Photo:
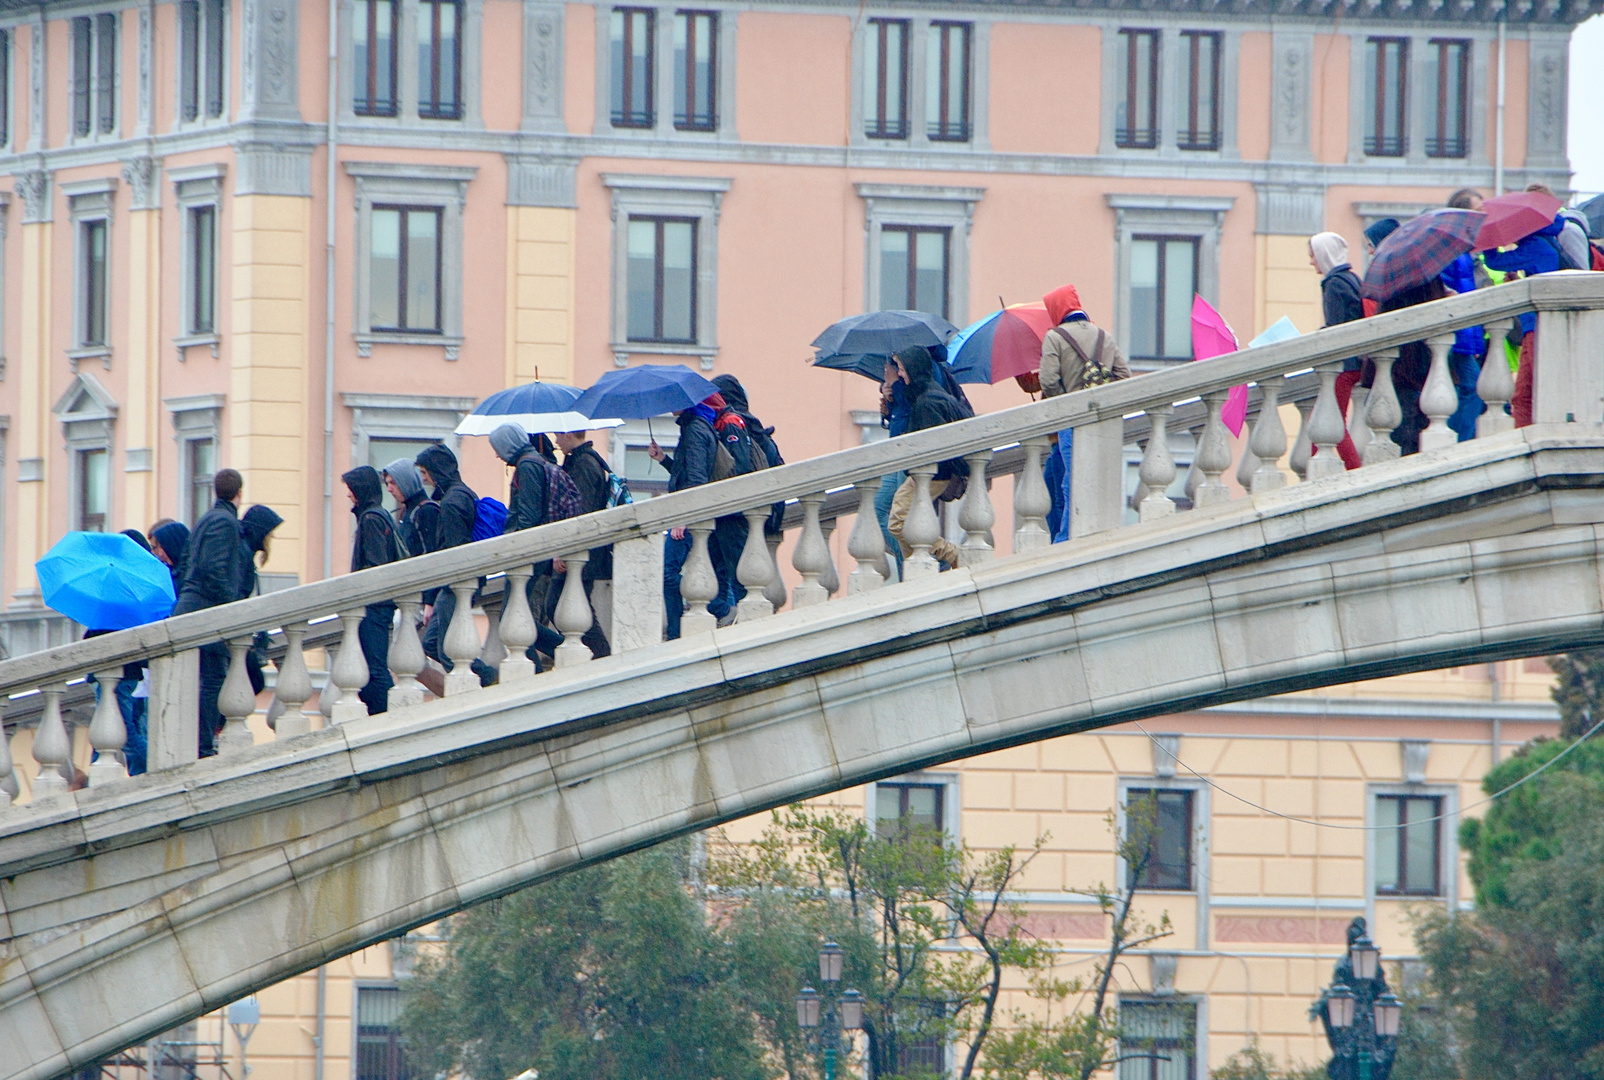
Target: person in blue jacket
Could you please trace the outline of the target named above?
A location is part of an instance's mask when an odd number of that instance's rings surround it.
[[[1492,269],[1529,276],[1557,271],[1561,267],[1558,239],[1564,225],[1564,217],[1557,217],[1550,225],[1522,239],[1512,248],[1488,251],[1484,256],[1485,264]],[[1536,313],[1526,313],[1519,316],[1521,339],[1519,363],[1511,405],[1511,410],[1517,429],[1532,423],[1534,383],[1533,369],[1536,323]]]

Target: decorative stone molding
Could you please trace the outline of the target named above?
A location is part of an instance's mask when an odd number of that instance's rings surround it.
[[[1149,954],[1151,969],[1151,985],[1153,995],[1159,997],[1173,996],[1176,992],[1175,981],[1179,958],[1176,953],[1166,952],[1154,952]]]
[[[24,204],[23,224],[46,223],[53,219],[51,194],[52,174],[42,168],[15,174],[15,189],[22,196]]]
[[[126,448],[124,452],[125,462],[125,472],[149,472],[153,470],[153,451],[149,448]]]
[[[1130,310],[1131,251],[1133,238],[1140,233],[1181,237],[1196,237],[1199,243],[1196,291],[1212,304],[1218,302],[1219,278],[1219,246],[1224,218],[1234,205],[1235,197],[1183,196],[1109,193],[1104,198],[1115,213],[1116,239],[1116,310],[1114,332],[1116,340],[1127,343],[1131,338]]]
[[[17,473],[16,478],[19,483],[41,482],[44,477],[44,458],[22,458],[17,460]]]
[[[236,145],[237,168],[234,195],[264,194],[310,197],[312,193],[311,158],[314,147],[247,142]]]
[[[152,59],[154,26],[154,0],[142,0],[138,15],[138,50],[137,65],[138,90],[137,113],[137,134],[149,135],[152,129],[153,75]]]
[[[1426,780],[1426,772],[1431,742],[1427,740],[1400,740],[1400,748],[1403,774],[1405,782],[1411,784],[1423,784]]]
[[[370,444],[372,440],[416,441],[420,439],[437,439],[453,449],[457,446],[456,426],[475,406],[477,399],[466,397],[344,392],[340,395],[342,404],[351,411],[352,461],[358,464],[370,462]]]
[[[1310,143],[1310,85],[1313,56],[1313,33],[1306,31],[1287,31],[1277,29],[1273,35],[1272,53],[1273,61],[1271,96],[1271,160],[1308,161],[1313,159]]]
[[[121,174],[130,186],[131,210],[159,210],[161,206],[160,180],[161,164],[155,157],[143,156],[124,160]]]
[[[576,190],[577,158],[551,158],[509,154],[505,158],[508,170],[507,204],[513,206],[531,206],[572,208],[577,206]]]
[[[1178,754],[1181,735],[1172,733],[1164,733],[1152,735],[1153,770],[1154,776],[1163,779],[1172,779],[1177,775]]]
[[[28,142],[28,150],[44,150],[46,125],[45,118],[46,107],[45,92],[46,64],[47,51],[45,45],[47,14],[45,6],[40,4],[36,17],[30,24],[30,118]]]
[[[1321,185],[1262,183],[1255,185],[1257,200],[1256,232],[1260,234],[1309,236],[1322,231],[1324,227],[1326,188]]]
[[[1544,36],[1533,38],[1530,44],[1529,81],[1529,105],[1526,166],[1530,168],[1568,167],[1566,147],[1568,56],[1567,38]]]
[[[299,121],[301,117],[298,102],[298,4],[290,0],[244,0],[239,55],[241,59],[240,83],[242,99],[241,116],[247,119],[275,119]],[[267,193],[296,194],[300,192],[262,192]],[[241,175],[246,171],[242,162]]]
[[[566,130],[563,114],[563,57],[565,12],[561,6],[530,0],[524,1],[523,105],[522,130],[561,132]],[[539,203],[511,203],[515,205],[548,205]]]

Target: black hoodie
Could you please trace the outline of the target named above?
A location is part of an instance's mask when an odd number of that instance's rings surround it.
[[[415,460],[416,465],[427,470],[434,485],[433,496],[440,506],[435,542],[428,547],[432,552],[471,543],[478,497],[460,478],[457,458],[448,448],[440,444],[434,444],[421,450]]]
[[[963,409],[955,398],[936,381],[934,362],[928,350],[923,347],[914,347],[898,353],[896,357],[907,374],[912,405],[909,431],[914,432],[931,428],[965,419]],[[934,480],[947,480],[966,473],[967,465],[960,457],[940,462]]]
[[[240,588],[249,568],[250,556],[242,542],[237,508],[234,502],[218,499],[197,523],[191,535],[184,567],[184,576],[174,614],[185,614],[231,602],[241,597]]]
[[[240,539],[244,552],[244,571],[240,586],[239,599],[249,597],[256,591],[258,580],[254,555],[263,550],[268,536],[283,520],[279,514],[265,505],[257,504],[246,510],[239,524]]]
[[[373,467],[364,465],[349,470],[340,478],[357,499],[351,510],[357,521],[357,530],[353,540],[351,563],[352,572],[390,563],[399,558],[394,519],[382,506],[382,487],[378,473]]]
[[[764,455],[767,467],[775,467],[785,464],[784,460],[773,438],[775,427],[765,425],[751,413],[747,393],[737,377],[731,374],[719,374],[712,381],[719,389],[727,405],[743,419],[749,439],[758,452]],[[773,536],[783,532],[784,502],[772,503],[770,516],[765,522],[765,534]]]

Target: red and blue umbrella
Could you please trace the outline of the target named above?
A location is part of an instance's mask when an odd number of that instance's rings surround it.
[[[1473,250],[1486,215],[1479,211],[1445,208],[1430,211],[1406,222],[1384,239],[1376,250],[1362,282],[1361,297],[1382,303],[1406,291],[1435,280],[1453,260]]]
[[[1053,324],[1042,302],[1013,306],[991,313],[960,331],[947,344],[951,370],[959,383],[996,383],[1011,377],[1017,378],[1039,370],[1042,340]]]

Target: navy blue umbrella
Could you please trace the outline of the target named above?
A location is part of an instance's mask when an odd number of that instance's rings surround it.
[[[924,312],[891,310],[872,312],[846,318],[830,326],[811,343],[820,352],[815,364],[836,356],[889,355],[913,346],[942,346],[958,329],[942,317]]]
[[[121,533],[70,532],[35,564],[44,603],[90,629],[107,630],[125,629],[167,617],[176,603],[169,569],[151,553]]]
[[[607,372],[569,407],[584,417],[604,417],[630,419],[644,419],[693,407],[720,390],[713,383],[685,366],[684,365],[643,365]]]
[[[883,381],[885,364],[891,359],[888,354],[840,354],[824,355],[820,354],[811,362],[811,366],[856,373],[877,382]]]

